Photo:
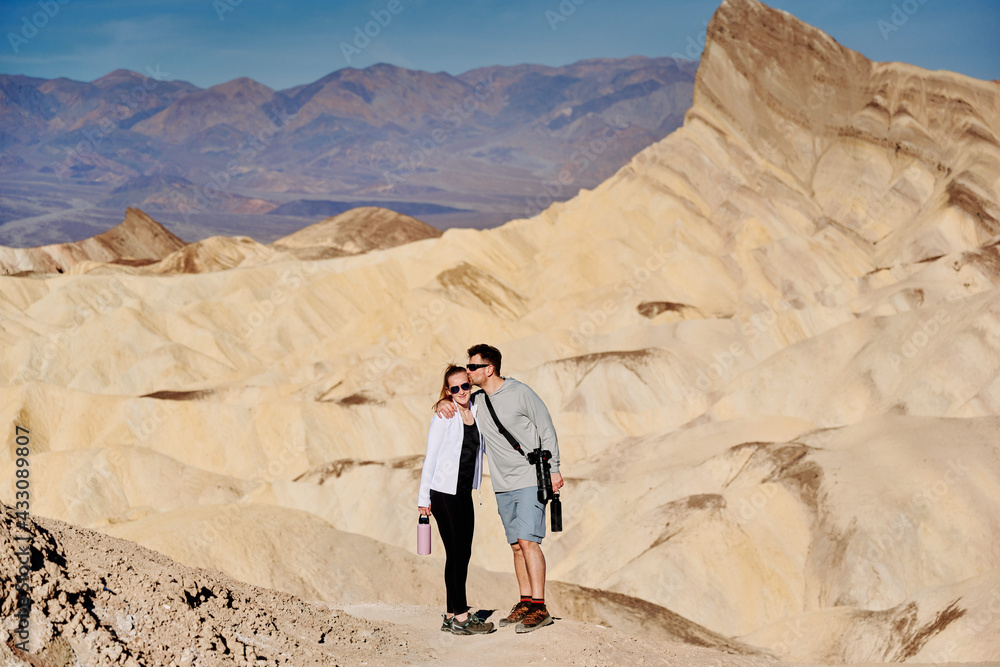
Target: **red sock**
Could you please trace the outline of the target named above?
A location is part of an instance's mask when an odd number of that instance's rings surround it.
[[[535,606],[538,607],[544,607],[544,599],[540,599],[530,598],[530,603]]]
[[[529,602],[529,604],[532,600],[533,599],[529,596],[524,596],[522,595],[520,599],[521,602]]]

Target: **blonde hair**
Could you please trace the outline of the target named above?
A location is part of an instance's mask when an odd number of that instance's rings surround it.
[[[448,378],[455,374],[461,373],[467,375],[467,370],[465,367],[449,364],[444,372],[443,383],[439,399],[437,400],[446,399],[451,399],[451,393],[449,387]]]

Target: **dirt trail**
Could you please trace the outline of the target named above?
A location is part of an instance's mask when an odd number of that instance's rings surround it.
[[[385,603],[339,605],[333,608],[377,624],[392,623],[398,632],[403,632],[405,637],[417,637],[428,653],[422,656],[413,651],[409,657],[416,664],[432,664],[444,667],[458,667],[471,664],[490,665],[578,665],[592,667],[611,665],[681,665],[695,667],[772,667],[782,663],[765,658],[731,655],[717,651],[678,643],[651,641],[598,625],[560,618],[550,626],[531,633],[517,634],[513,627],[507,627],[485,636],[458,636],[439,631],[441,610],[435,607],[398,605]],[[495,611],[489,618],[495,622],[507,613],[507,609]]]

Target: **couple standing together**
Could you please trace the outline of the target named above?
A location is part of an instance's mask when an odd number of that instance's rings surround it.
[[[481,486],[483,452],[488,454],[492,482],[507,541],[510,545],[521,599],[499,623],[501,627],[516,623],[516,633],[528,632],[552,623],[544,603],[545,561],[540,544],[545,535],[545,505],[538,501],[535,467],[503,436],[496,420],[519,442],[524,453],[539,445],[550,453],[552,491],[558,493],[564,482],[559,471],[559,453],[555,430],[548,409],[534,391],[516,379],[501,377],[501,353],[494,347],[481,343],[470,348],[468,367],[449,366],[445,373],[443,390],[430,427],[417,504],[421,515],[435,517],[446,552],[445,579],[447,595],[447,610],[440,630],[464,635],[492,633],[494,626],[472,614],[466,600],[466,582],[474,529],[475,515],[471,491]],[[472,384],[483,389],[472,394]]]

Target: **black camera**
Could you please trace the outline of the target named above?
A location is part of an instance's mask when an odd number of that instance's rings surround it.
[[[551,470],[549,462],[553,453],[540,447],[526,455],[529,463],[535,466],[537,485],[537,499],[544,505],[551,500],[550,518],[552,532],[562,532],[561,502],[558,494],[553,492],[551,480]]]

